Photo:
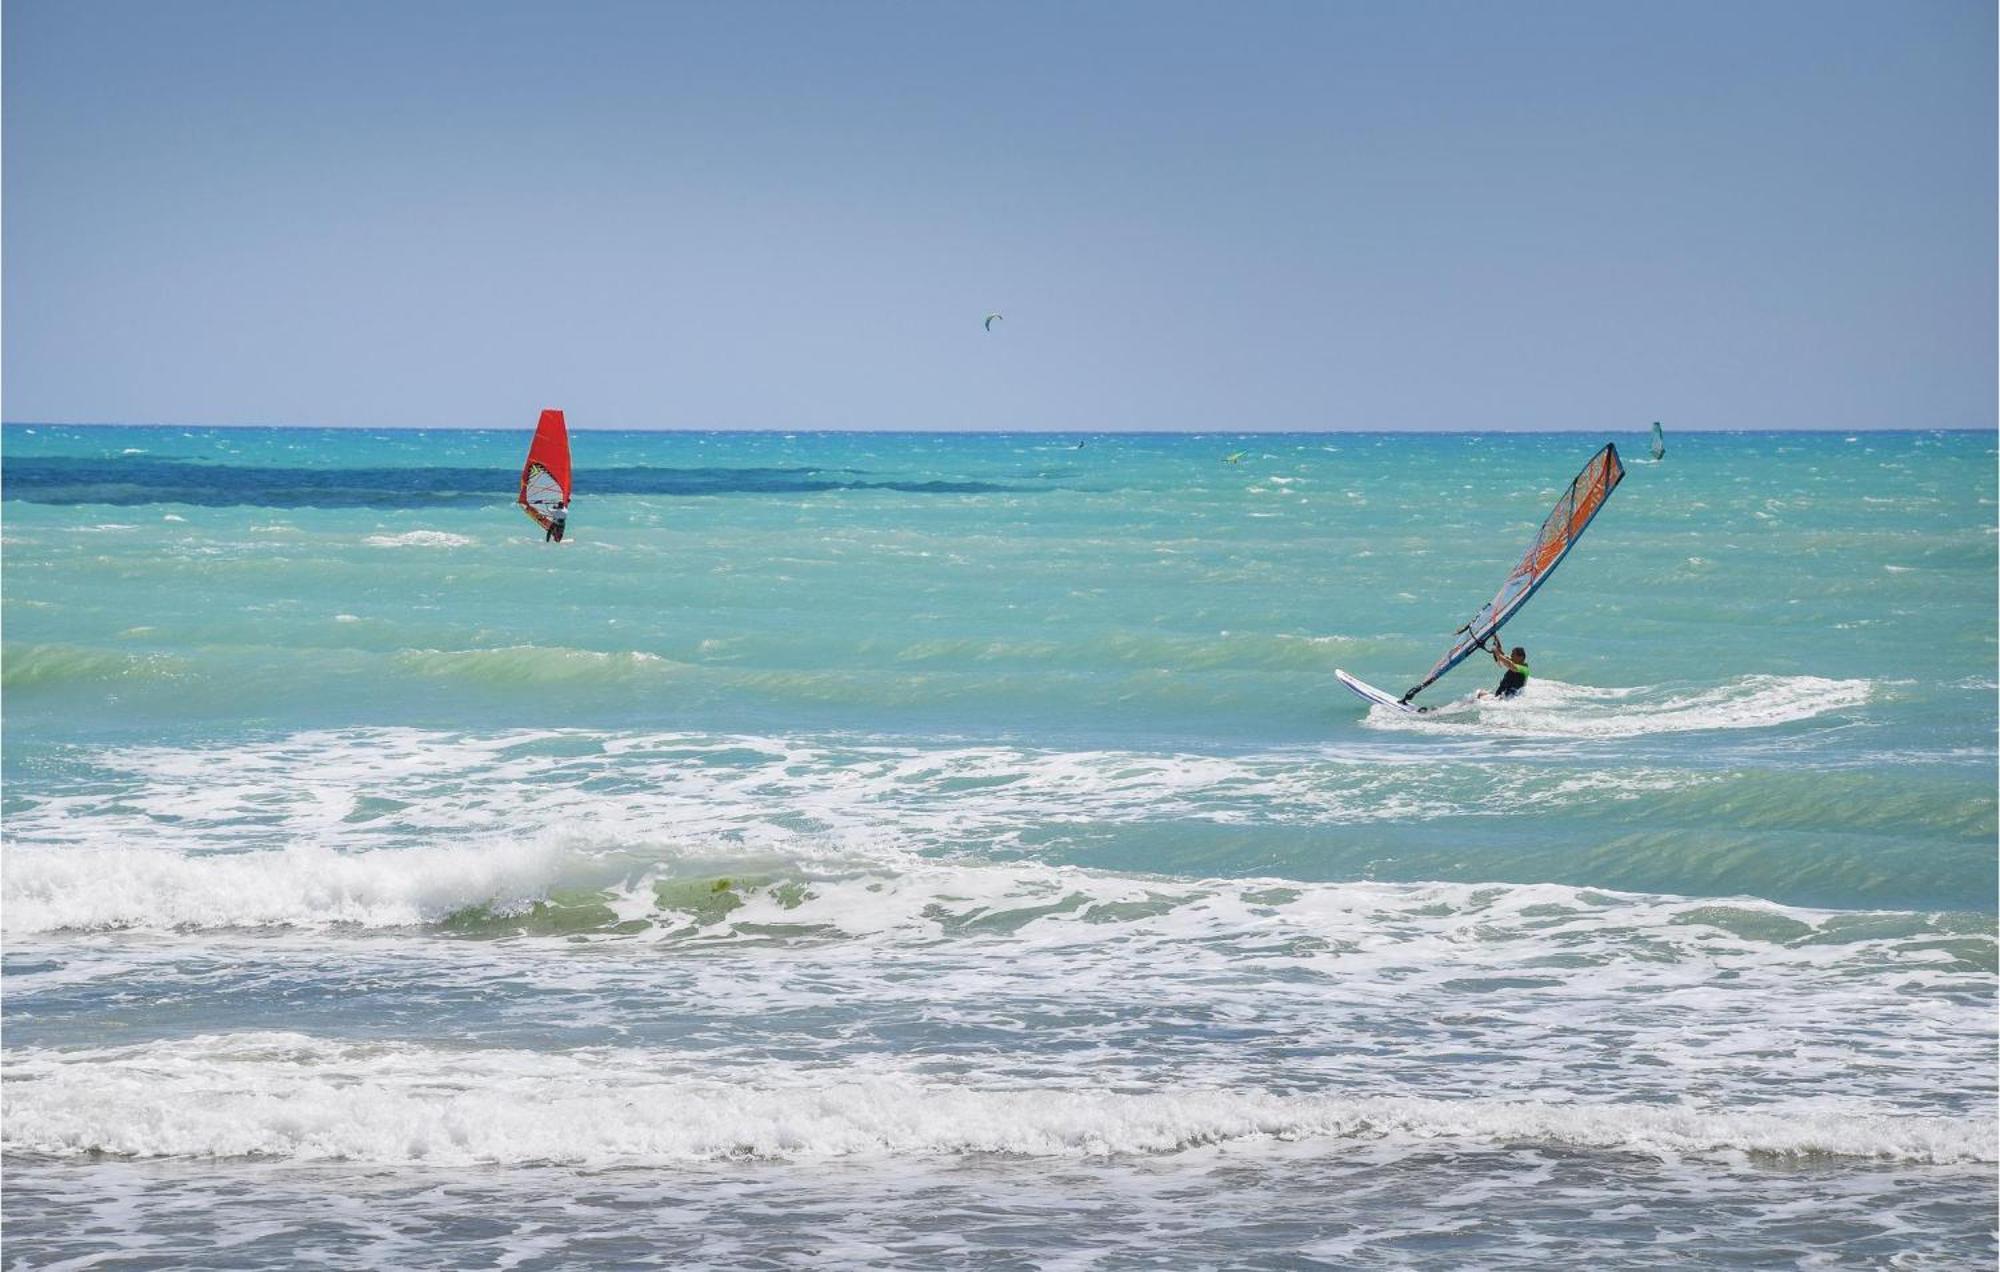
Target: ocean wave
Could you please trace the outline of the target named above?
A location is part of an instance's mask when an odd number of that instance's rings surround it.
[[[1447,1099],[1188,1087],[1139,1090],[937,1081],[869,1067],[751,1072],[720,1080],[696,1076],[684,1055],[592,1047],[563,1053],[435,1048],[409,1043],[332,1041],[297,1033],[255,1032],[78,1051],[9,1049],[3,1145],[8,1153],[147,1158],[259,1158],[399,1165],[555,1163],[592,1166],[756,1159],[995,1155],[1065,1158],[1168,1154],[1202,1146],[1264,1140],[1538,1145],[1650,1155],[1860,1159],[1933,1164],[1994,1162],[1993,1125],[1985,1119],[1887,1115],[1839,1101],[1741,1111],[1534,1099]]]
[[[587,681],[595,683],[621,682],[686,669],[686,665],[644,651],[599,651],[559,646],[526,644],[486,649],[403,649],[392,656],[396,666],[417,675],[491,684],[542,684]]]
[[[409,847],[342,853],[316,847],[192,855],[158,847],[10,848],[5,875],[5,929],[11,941],[86,933],[420,931],[435,939],[758,946],[835,943],[858,950],[975,949],[999,940],[1027,951],[1061,948],[1111,967],[1143,947],[1162,968],[1227,956],[1247,968],[1268,961],[1344,979],[1369,973],[1383,957],[1418,947],[1433,951],[1421,976],[1403,986],[1526,975],[1537,985],[1545,967],[1563,966],[1565,982],[1590,983],[1588,969],[1637,963],[1625,981],[1678,984],[1686,965],[1722,965],[1789,977],[1851,972],[1958,983],[1991,975],[2000,945],[1991,916],[1819,910],[1764,902],[1616,893],[1557,884],[1305,882],[1277,879],[1180,879],[1025,862],[942,861],[875,842],[799,837],[733,845],[710,840],[591,842],[586,838],[542,836],[458,847]]]
[[[381,534],[369,536],[363,541],[372,547],[460,547],[472,545],[477,541],[468,536],[436,530],[413,530],[396,534]]]
[[[1396,641],[1346,635],[1220,631],[1208,636],[1173,635],[1127,630],[1069,638],[1003,639],[981,636],[930,638],[901,646],[893,653],[897,664],[934,665],[955,670],[998,664],[1021,664],[1042,672],[1053,666],[1072,672],[1087,668],[1127,668],[1143,673],[1169,670],[1179,674],[1210,672],[1324,672],[1335,656],[1352,659],[1393,652]]]
[[[910,849],[1006,848],[1032,826],[1188,823],[1247,828],[1407,822],[1525,808],[1597,807],[1715,782],[1713,775],[1642,767],[1607,774],[1552,772],[1458,756],[1356,747],[1245,755],[1099,750],[1061,751],[1005,745],[912,746],[833,739],[571,730],[463,734],[407,729],[317,731],[233,746],[114,748],[92,754],[93,783],[76,793],[47,786],[9,822],[16,844],[145,842],[196,852],[305,843],[358,848],[378,846],[388,830],[400,835],[584,834],[598,841],[781,844],[805,837],[852,842],[886,841]],[[484,651],[408,651],[400,656],[428,674],[503,678],[512,683],[558,682],[569,676],[670,676],[678,665],[639,656],[522,646]],[[369,817],[364,811],[387,799],[403,810],[394,820]],[[100,779],[118,783],[116,799],[102,799]]]
[[[189,668],[184,660],[163,654],[138,654],[58,644],[7,645],[0,653],[0,685],[10,690],[30,690],[64,685],[130,680],[168,681],[187,675]]]
[[[582,854],[624,854],[640,868],[682,873],[713,856],[715,874],[742,872],[751,856],[900,864],[937,857],[1062,861],[1117,870],[1416,881],[1563,881],[1635,892],[1752,896],[1873,908],[1933,906],[1929,898],[1990,894],[1993,806],[1988,794],[1917,774],[1631,764],[1588,771],[1519,743],[1497,751],[1485,737],[1350,744],[1251,754],[1042,749],[1001,744],[911,745],[852,739],[553,729],[474,733],[405,729],[313,731],[228,745],[93,748],[63,762],[75,776],[9,792],[10,902],[38,854],[140,850],[186,856],[190,873],[252,853],[300,852],[302,862],[454,846],[566,843]],[[581,654],[573,661],[522,648],[422,656],[438,674],[512,676],[597,675],[619,655]],[[1878,840],[1917,831],[1948,841],[1951,852],[1883,850]],[[1488,835],[1493,819],[1532,813],[1550,822],[1545,834]],[[624,669],[635,680],[674,672],[642,661]],[[39,911],[32,902],[10,907],[8,927]],[[140,905],[124,923],[151,924],[155,910]]]
[[[11,848],[4,876],[7,932],[153,930],[350,925],[372,929],[432,924],[469,907],[527,907],[544,898],[567,871],[588,879],[561,847],[545,842],[503,842],[476,846],[414,848],[349,854],[309,844],[271,851],[192,855],[147,846]]]
[[[1656,734],[1768,728],[1855,708],[1869,702],[1873,682],[1806,676],[1753,675],[1707,688],[1682,689],[1664,686],[1592,687],[1539,678],[1513,699],[1461,698],[1419,715],[1380,706],[1370,707],[1367,721],[1372,727],[1453,735],[1497,735],[1576,739],[1620,739]]]

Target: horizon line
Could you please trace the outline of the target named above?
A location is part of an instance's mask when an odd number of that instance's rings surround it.
[[[1141,428],[880,428],[759,426],[724,428],[681,426],[600,426],[567,424],[571,432],[711,435],[1042,436],[1089,437],[1419,435],[1431,436],[1536,435],[1587,435],[1628,432],[1645,434],[1654,422],[1619,427],[1471,428],[1406,428],[1386,427],[1145,429]],[[253,423],[199,424],[163,422],[0,420],[0,428],[169,429],[276,431],[515,433],[534,431],[531,422],[518,425],[342,425]],[[1677,426],[1669,432],[1722,435],[1775,434],[1823,435],[1869,433],[2000,433],[2000,420],[1991,425],[1965,426],[1868,425],[1839,428],[1774,426],[1758,427]]]

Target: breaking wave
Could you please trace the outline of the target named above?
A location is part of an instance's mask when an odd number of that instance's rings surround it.
[[[759,859],[903,866],[943,858],[1075,864],[1115,872],[1337,880],[1561,882],[1643,893],[1758,896],[1802,903],[1922,909],[1930,897],[1991,893],[1994,806],[1984,793],[1860,766],[1819,772],[1634,764],[1592,772],[1544,760],[1528,741],[1496,749],[1487,738],[1366,744],[1244,754],[1048,749],[1001,744],[909,745],[877,740],[581,730],[522,730],[494,733],[361,729],[310,732],[226,746],[114,747],[80,753],[72,777],[12,796],[7,811],[6,924],[9,930],[320,922],[287,898],[324,898],[318,909],[361,924],[433,922],[441,905],[548,901],[534,886],[499,887],[525,863],[564,862],[574,877],[532,876],[546,890],[645,876],[756,872]],[[435,656],[443,674],[558,677],[570,663],[527,647]],[[1955,845],[1951,852],[1884,850],[1876,840],[1917,830]],[[1533,811],[1549,815],[1536,836],[1490,835],[1494,817]],[[636,661],[626,674],[654,675],[654,663]],[[578,655],[579,667],[622,655]],[[228,896],[269,898],[240,908]]]
[[[357,926],[367,928],[409,927],[432,923],[469,906],[521,907],[543,898],[574,864],[565,851],[548,843],[500,842],[475,846],[418,848],[347,854],[324,846],[300,845],[278,850],[196,855],[140,846],[11,849],[5,873],[6,930],[12,933],[135,929],[157,931],[214,928]]]
[[[1029,1085],[998,1089],[859,1068],[795,1074],[769,1069],[724,1081],[694,1076],[680,1054],[597,1048],[558,1053],[511,1050],[454,1051],[407,1043],[338,1042],[295,1033],[255,1032],[83,1051],[28,1050],[8,1057],[4,1147],[12,1153],[334,1161],[380,1164],[648,1164],[748,1158],[803,1160],[849,1157],[1010,1155],[1058,1158],[1167,1153],[1238,1141],[1351,1139],[1546,1145],[1664,1156],[1727,1154],[1870,1159],[1914,1163],[1981,1163],[1995,1160],[1991,1125],[1980,1119],[1882,1115],[1840,1104],[1737,1112],[1550,1099],[1398,1098],[1188,1087],[1133,1091]]]
[[[472,845],[390,848],[344,853],[321,847],[193,855],[159,847],[13,848],[5,872],[5,925],[10,939],[96,932],[276,931],[326,934],[421,930],[439,938],[745,945],[859,943],[858,949],[936,949],[939,941],[1089,949],[1112,965],[1141,948],[1172,965],[1225,953],[1341,977],[1375,964],[1376,951],[1434,948],[1424,979],[1526,975],[1522,985],[1546,983],[1537,968],[1635,965],[1638,980],[1726,956],[1790,976],[1823,972],[1836,951],[1861,972],[1950,979],[1988,977],[1996,965],[1996,930],[1990,915],[1815,910],[1744,898],[1731,901],[1619,893],[1555,884],[1395,883],[1169,878],[1036,863],[951,860],[820,838],[773,839],[767,844],[600,844],[545,836]]]

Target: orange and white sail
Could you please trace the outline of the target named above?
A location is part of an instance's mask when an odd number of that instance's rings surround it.
[[[1405,703],[1441,677],[1488,641],[1527,601],[1560,564],[1625,474],[1614,444],[1606,444],[1578,473],[1542,524],[1532,544],[1495,595],[1471,620],[1457,631],[1457,638],[1424,679],[1405,693],[1401,701]]]

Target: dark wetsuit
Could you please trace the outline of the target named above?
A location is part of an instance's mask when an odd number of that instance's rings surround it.
[[[551,541],[562,542],[566,526],[566,512],[562,510],[557,510],[550,516],[550,522],[546,529],[545,542]]]
[[[1528,681],[1528,665],[1524,662],[1517,667],[1506,670],[1493,695],[1499,698],[1509,698],[1518,694]]]

